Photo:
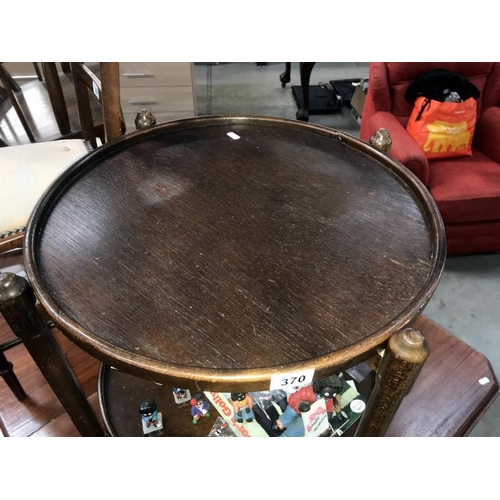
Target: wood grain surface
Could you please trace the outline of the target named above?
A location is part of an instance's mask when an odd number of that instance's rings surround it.
[[[358,140],[331,129],[286,120],[242,117],[207,117],[166,124],[118,139],[89,155],[65,173],[40,202],[28,226],[26,242],[27,273],[37,296],[63,331],[87,351],[114,366],[151,379],[178,382],[189,388],[268,387],[272,374],[306,368],[327,372],[364,356],[418,316],[437,285],[443,267],[445,247],[441,220],[427,191],[405,168]],[[228,132],[236,133],[240,139],[229,138]]]
[[[447,437],[468,435],[478,421],[498,395],[499,391],[498,379],[486,357],[426,317],[421,315],[415,325],[424,335],[429,346],[430,354],[409,394],[404,398],[386,434],[387,437]]]

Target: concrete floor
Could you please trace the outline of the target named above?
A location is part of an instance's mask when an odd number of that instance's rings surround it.
[[[423,313],[431,319],[477,350],[488,358],[496,374],[500,374],[500,254],[448,257],[442,278],[434,295]],[[283,89],[279,80],[279,74],[284,71],[285,63],[269,63],[265,66],[258,66],[254,63],[222,63],[218,64],[195,64],[197,108],[199,115],[216,114],[248,114],[280,117],[294,119],[297,108],[291,90],[291,85],[300,85],[298,62],[292,64],[291,82]],[[368,78],[368,63],[317,63],[311,75],[311,85],[348,78]],[[338,129],[358,137],[360,127],[348,108],[343,108],[341,113],[322,115],[310,115],[310,122]],[[493,404],[472,432],[470,436],[479,437],[500,436],[500,397]]]

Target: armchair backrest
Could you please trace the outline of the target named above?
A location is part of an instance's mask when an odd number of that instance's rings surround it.
[[[394,115],[401,124],[405,127],[414,105],[405,101],[405,93],[409,84],[422,74],[437,68],[441,68],[458,73],[465,77],[479,89],[480,95],[478,102],[478,117],[487,107],[496,106],[500,103],[500,63],[480,62],[399,62],[395,63],[370,63],[368,91],[364,107],[361,127],[363,128],[363,119],[377,111],[387,111]]]

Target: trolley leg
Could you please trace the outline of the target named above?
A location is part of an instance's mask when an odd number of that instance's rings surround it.
[[[391,422],[403,399],[410,390],[429,354],[429,349],[424,337],[420,331],[412,328],[408,328],[402,331],[397,332],[390,338],[383,357],[377,370],[375,384],[368,401],[366,409],[361,419],[356,432],[356,436],[366,437],[379,436],[384,436]]]
[[[0,273],[0,311],[16,336],[20,338],[81,435],[87,437],[95,437],[104,436],[104,432],[96,416],[87,400],[84,392],[67,359],[48,326],[41,317],[35,305],[35,297],[27,281],[23,278],[11,273]]]

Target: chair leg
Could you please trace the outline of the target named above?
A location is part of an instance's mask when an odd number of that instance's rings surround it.
[[[15,374],[13,370],[13,364],[7,360],[4,354],[0,351],[0,374],[3,378],[18,400],[21,401],[26,398],[26,394],[18,379]]]
[[[310,63],[300,63],[300,75],[302,90],[303,103],[302,108],[297,111],[296,116],[297,119],[303,121],[309,121],[309,94],[310,76],[313,68],[316,62]]]
[[[0,273],[0,311],[16,336],[20,338],[75,426],[83,437],[99,437],[104,436],[104,431],[90,405],[80,384],[67,359],[46,323],[42,318],[37,310],[35,303],[35,297],[27,281],[14,273]]]
[[[281,84],[282,88],[285,88],[286,84],[290,82],[291,80],[291,64],[290,62],[286,62],[285,72],[281,73],[279,77]]]

